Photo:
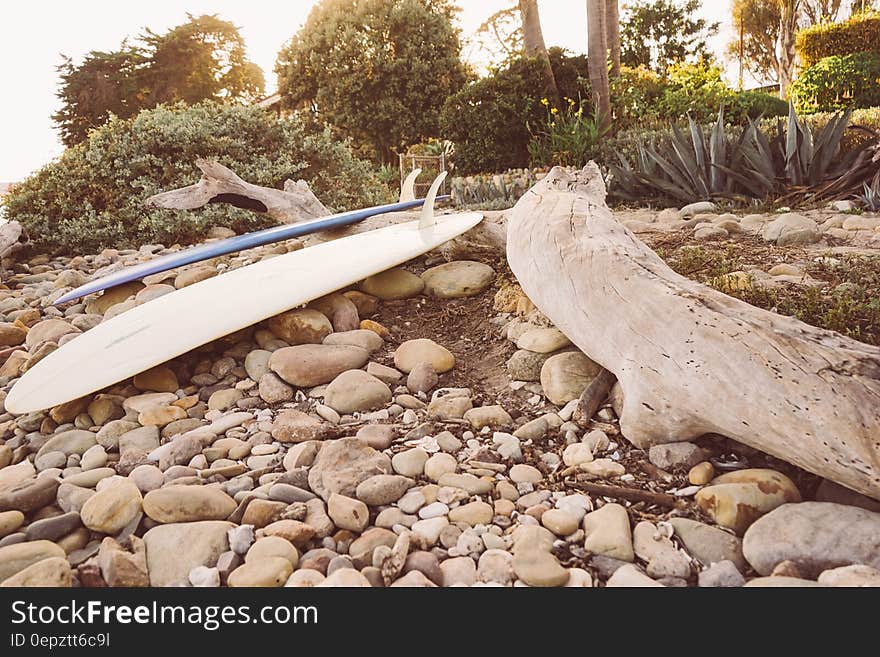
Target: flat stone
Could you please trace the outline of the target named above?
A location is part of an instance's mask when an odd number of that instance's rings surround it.
[[[455,359],[452,353],[444,347],[429,339],[422,338],[405,341],[397,348],[394,354],[394,362],[396,369],[408,374],[417,364],[424,362],[430,363],[437,373],[444,373],[449,371],[454,367]]]
[[[283,586],[293,571],[293,566],[286,558],[274,556],[268,556],[258,560],[244,563],[229,574],[227,582],[230,587],[279,587]]]
[[[875,588],[880,587],[880,570],[864,565],[848,565],[826,570],[821,573],[818,578],[818,583],[826,586],[849,587],[870,587]]]
[[[797,504],[785,504],[771,511],[749,527],[743,540],[743,554],[758,574],[767,575],[782,561],[793,561],[807,576],[814,576],[825,570],[848,565],[864,565],[880,569],[880,514],[854,507],[822,502],[806,502]]]
[[[453,523],[464,523],[471,526],[480,525],[486,525],[490,524],[494,515],[494,511],[491,505],[481,501],[474,501],[455,508],[449,511],[448,516],[449,521]]]
[[[650,446],[648,455],[650,462],[657,467],[664,470],[673,471],[679,469],[689,469],[707,458],[707,453],[701,447],[689,442],[678,442]]]
[[[55,435],[43,444],[37,453],[37,457],[49,452],[59,451],[67,455],[76,454],[81,455],[88,449],[96,444],[96,434],[89,431],[76,429],[72,429]]]
[[[440,569],[442,573],[444,587],[461,586],[469,587],[475,585],[477,578],[476,564],[472,558],[468,557],[455,557],[447,559],[440,563]]]
[[[544,393],[553,404],[560,406],[574,399],[578,399],[584,390],[601,371],[601,367],[580,352],[564,352],[550,357],[544,363],[541,369],[540,380]]]
[[[536,382],[540,380],[540,375],[542,367],[551,354],[546,354],[538,353],[524,349],[520,349],[512,354],[506,363],[507,370],[509,375],[512,380],[519,381]]]
[[[30,513],[50,504],[54,501],[59,484],[57,479],[49,476],[42,476],[38,478],[29,478],[11,485],[0,493],[0,511],[17,510],[26,513]],[[28,462],[28,471],[33,473],[33,466]],[[18,465],[5,468],[5,470],[12,468],[18,469]],[[21,469],[22,473],[26,469]]]
[[[509,586],[512,582],[514,577],[513,566],[513,555],[506,551],[499,549],[488,549],[480,555],[478,563],[477,574],[478,581],[482,582],[499,584],[503,586]]]
[[[369,352],[359,347],[346,345],[304,344],[279,349],[273,353],[269,360],[269,367],[285,382],[298,387],[313,387],[330,382],[337,376],[345,371],[362,367],[369,358]]]
[[[271,431],[272,438],[283,443],[302,443],[307,441],[322,440],[327,432],[327,428],[322,421],[298,410],[292,409],[284,409],[274,420]]]
[[[644,573],[636,566],[632,564],[627,564],[616,569],[606,583],[606,587],[661,587],[664,585],[654,580]]]
[[[337,345],[348,345],[360,347],[372,354],[384,347],[384,340],[374,332],[366,329],[356,329],[332,333],[322,340],[324,344]]]
[[[128,479],[120,479],[109,484],[88,499],[83,505],[80,514],[83,525],[96,532],[107,534],[117,534],[134,521],[142,509],[142,496],[136,485]]]
[[[317,310],[306,308],[301,308],[288,311],[272,317],[267,322],[268,329],[279,338],[290,345],[313,344],[320,344],[333,330],[330,320],[323,314]]]
[[[354,369],[339,374],[327,387],[324,398],[325,404],[342,414],[374,410],[383,407],[392,400],[391,389],[382,381],[362,370]]]
[[[0,548],[0,583],[31,565],[45,559],[56,557],[64,558],[65,554],[63,549],[54,543],[46,540],[39,540],[6,545]]]
[[[501,428],[510,426],[513,422],[511,417],[504,408],[499,405],[491,405],[473,408],[464,413],[464,419],[470,423],[474,428],[478,430],[484,427]]]
[[[331,493],[337,493],[350,497],[356,495],[356,486],[375,474],[391,474],[392,470],[390,458],[375,450],[356,438],[342,438],[337,440],[325,442],[322,448],[318,453],[310,470],[308,479],[310,489],[325,500],[329,500]]]
[[[361,427],[358,431],[355,437],[375,449],[380,450],[385,449],[391,445],[396,435],[396,430],[394,425],[373,424],[368,424]]]
[[[72,586],[72,573],[68,559],[62,556],[43,559],[31,564],[0,583],[0,586],[20,588],[27,587],[41,587],[68,588]]]
[[[698,576],[698,585],[701,587],[741,587],[745,585],[746,581],[743,576],[732,561],[724,560],[713,564],[706,569],[700,572]]]
[[[0,512],[0,539],[16,531],[24,523],[24,515],[21,511],[15,510],[6,511]]]
[[[495,277],[494,270],[489,266],[479,262],[471,261],[453,261],[430,268],[424,272],[421,277],[424,282],[424,290],[428,295],[440,298],[456,298],[473,296],[482,292],[491,284]]]
[[[25,535],[26,540],[31,541],[44,539],[47,540],[55,541],[77,529],[82,526],[78,512],[70,512],[59,515],[34,521],[28,526]]]
[[[741,533],[745,531],[749,525],[762,515],[787,502],[799,502],[801,497],[794,483],[782,473],[767,469],[748,469],[731,472],[715,478],[710,485],[700,490],[695,497],[697,504],[719,524]]]
[[[168,586],[185,586],[188,582],[188,576],[191,570],[198,566],[213,566],[221,554],[229,549],[227,532],[236,525],[225,521],[201,521],[189,523],[176,523],[157,526],[149,530],[144,536],[150,580],[150,585],[155,587]]]
[[[541,327],[528,330],[517,339],[516,343],[517,349],[525,349],[533,352],[545,354],[554,352],[564,347],[571,345],[570,341],[562,332],[555,328],[551,327]]]
[[[417,447],[400,452],[393,456],[391,462],[393,468],[395,472],[406,477],[416,477],[423,474],[425,465],[429,457],[428,453],[421,448]]]
[[[399,500],[408,489],[416,483],[411,479],[402,475],[378,474],[363,481],[356,487],[356,498],[371,506],[378,506],[391,504]]]
[[[628,514],[625,508],[615,503],[610,503],[597,510],[587,514],[583,521],[583,527],[586,534],[585,549],[591,553],[610,557],[623,561],[630,562],[634,560],[634,552]]]
[[[741,539],[727,532],[700,522],[684,518],[670,518],[669,522],[673,526],[675,534],[690,554],[706,566],[725,560],[731,560],[740,572],[744,572],[748,566],[743,556]]]
[[[393,268],[367,278],[359,284],[361,291],[374,297],[384,300],[406,299],[420,294],[424,288],[424,281],[418,276],[400,268]]]
[[[234,500],[221,489],[213,486],[197,486],[175,485],[148,492],[143,499],[143,508],[148,517],[159,523],[174,523],[225,519],[234,511],[237,505]]]

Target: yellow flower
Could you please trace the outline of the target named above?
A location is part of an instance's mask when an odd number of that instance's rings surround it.
[[[545,106],[548,106],[549,104],[549,100],[546,98],[542,98],[540,102]]]
[[[558,114],[558,109],[554,107],[550,109],[551,114],[555,115]]]

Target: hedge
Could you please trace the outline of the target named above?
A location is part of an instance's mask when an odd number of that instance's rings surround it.
[[[826,57],[802,72],[790,87],[790,95],[799,114],[834,111],[850,108],[865,108],[880,105],[880,53],[872,52],[860,52],[855,54]]]
[[[880,12],[874,11],[856,15],[844,22],[818,24],[800,31],[796,38],[796,49],[802,68],[809,68],[824,58],[832,56],[843,56],[866,51],[880,52]]]

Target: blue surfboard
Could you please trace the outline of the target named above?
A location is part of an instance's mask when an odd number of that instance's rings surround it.
[[[108,275],[89,282],[65,294],[55,301],[53,305],[58,305],[78,299],[89,294],[101,291],[160,272],[223,255],[324,230],[348,226],[373,216],[390,212],[402,211],[418,207],[424,204],[425,199],[411,200],[340,213],[300,223],[282,225],[201,245],[163,256],[138,265],[127,267]],[[448,196],[437,196],[437,200],[447,200]]]

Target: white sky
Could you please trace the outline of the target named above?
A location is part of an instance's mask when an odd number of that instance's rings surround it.
[[[89,50],[116,50],[123,38],[137,36],[145,26],[160,33],[186,21],[185,14],[216,14],[237,25],[245,38],[250,58],[265,71],[268,91],[274,88],[275,80],[273,69],[276,55],[281,47],[303,24],[315,0],[150,0],[144,3],[125,0],[79,0],[62,2],[45,0],[5,0],[0,11],[0,182],[18,181],[63,151],[50,117],[59,108],[56,97],[57,75],[55,68],[61,61],[61,52],[79,62]],[[539,5],[545,40],[548,46],[560,46],[575,52],[586,52],[586,0],[540,0]],[[458,0],[462,10],[459,17],[464,37],[468,37],[492,13],[511,4],[511,0]],[[730,21],[728,0],[710,0],[703,3],[701,14],[723,24]],[[713,38],[712,49],[720,53],[725,39],[721,36]]]

